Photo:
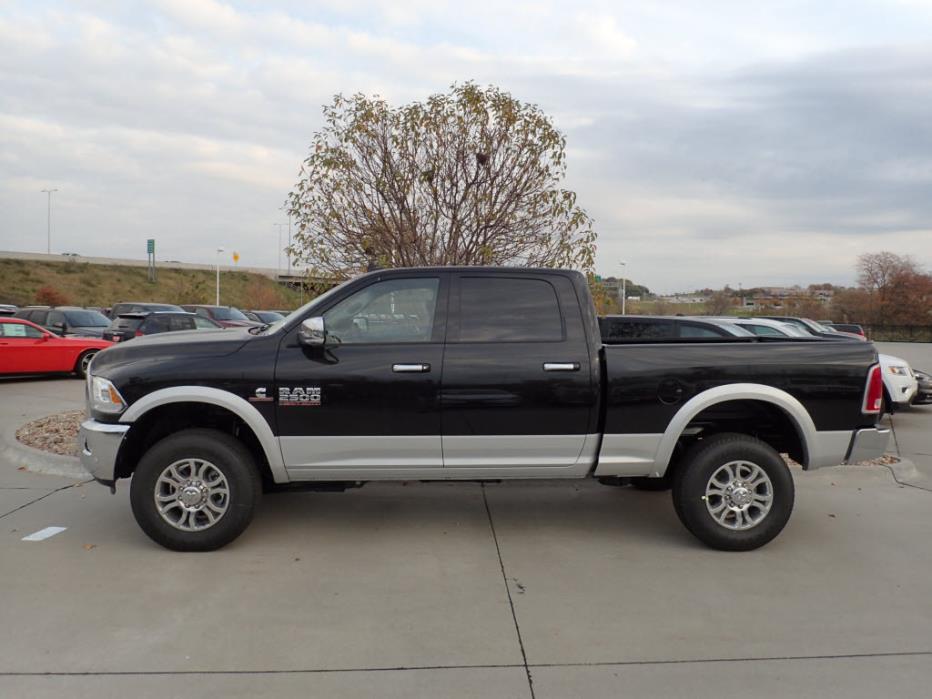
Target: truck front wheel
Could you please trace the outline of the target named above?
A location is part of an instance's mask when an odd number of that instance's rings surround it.
[[[149,537],[166,548],[178,551],[206,551],[218,549],[237,538],[250,523],[261,495],[261,480],[252,455],[239,441],[224,432],[208,429],[189,429],[169,435],[154,445],[143,455],[131,480],[131,505],[135,520]]]
[[[781,456],[769,445],[750,436],[737,434],[720,434],[696,444],[674,476],[673,493],[675,509],[684,526],[695,536],[710,547],[722,550],[739,551],[756,549],[769,542],[781,532],[788,520],[794,505],[794,486],[791,473]]]

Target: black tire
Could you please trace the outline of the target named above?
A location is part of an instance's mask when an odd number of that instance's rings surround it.
[[[208,551],[220,548],[236,539],[248,526],[261,498],[262,486],[260,475],[254,459],[242,443],[226,433],[209,429],[188,429],[170,435],[155,444],[143,455],[132,478],[130,495],[133,514],[138,524],[149,537],[166,548],[177,551]],[[156,503],[156,493],[166,492],[158,480],[169,467],[188,459],[196,459],[221,473],[227,484],[219,501],[225,508],[222,515],[216,515],[216,522],[194,531],[184,530],[165,520]],[[190,512],[190,518],[199,517],[198,522],[202,524],[207,517],[206,510],[203,515]],[[167,516],[180,516],[184,509],[178,505]],[[176,472],[185,473],[183,465]]]
[[[684,526],[698,539],[712,548],[730,551],[744,551],[758,548],[768,543],[783,530],[793,509],[795,491],[792,475],[782,457],[772,447],[757,439],[743,434],[720,434],[701,441],[688,452],[681,467],[675,472],[673,484],[673,499],[676,512]],[[740,495],[754,498],[756,502],[745,507],[743,515],[727,506],[730,513],[721,510],[726,518],[733,517],[728,523],[719,523],[710,510],[726,503],[723,497],[712,495],[707,499],[707,489],[713,476],[723,473],[719,470],[738,461],[752,464],[765,474],[769,487],[764,482],[759,486],[761,495],[769,494],[773,497],[766,513],[753,496],[758,490],[743,488]],[[754,524],[749,521],[753,518],[760,518]],[[747,529],[731,528],[745,525]]]
[[[78,358],[75,365],[74,372],[79,379],[86,379],[88,368],[93,357],[100,351],[96,349],[88,350],[82,353]]]
[[[672,489],[672,478],[669,472],[664,476],[659,478],[645,477],[632,477],[630,481],[633,488],[644,491],[660,492]]]

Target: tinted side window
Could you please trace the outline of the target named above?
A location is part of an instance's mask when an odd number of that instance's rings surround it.
[[[459,341],[467,342],[534,341],[563,341],[563,324],[555,288],[545,280],[531,279],[480,277],[461,277],[460,283]]]
[[[667,339],[674,337],[674,327],[672,321],[659,319],[629,318],[603,318],[600,324],[603,340],[609,341],[614,340],[633,340],[642,339],[646,340]]]
[[[191,330],[195,329],[194,317],[190,316],[170,316],[170,330],[174,331]]]
[[[768,326],[758,325],[743,324],[741,326],[759,336],[785,336],[785,334],[774,328]]]
[[[705,338],[726,337],[729,335],[725,330],[708,326],[686,323],[681,323],[679,329],[679,336],[686,338]]]
[[[167,332],[170,328],[170,322],[168,317],[157,315],[152,315],[145,321],[145,333],[154,333]]]
[[[48,314],[47,321],[48,325],[56,325],[65,323],[65,317],[63,313],[59,311],[50,311]]]
[[[48,311],[39,310],[37,311],[32,311],[28,319],[34,323],[40,325],[46,325],[46,320],[48,315]]]

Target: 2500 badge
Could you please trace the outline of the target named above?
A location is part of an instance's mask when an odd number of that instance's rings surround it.
[[[293,387],[295,388],[283,387],[279,387],[279,406],[283,407],[304,406],[319,406],[321,403],[321,388],[319,387]]]

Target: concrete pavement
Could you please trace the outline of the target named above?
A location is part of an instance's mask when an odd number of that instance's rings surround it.
[[[891,446],[891,450],[914,463],[919,473],[919,477],[908,478],[908,483],[932,489],[932,405],[913,406],[898,412],[886,421],[895,428],[896,440]],[[905,359],[914,369],[932,371],[932,343],[875,343],[879,351]]]
[[[61,697],[148,696],[609,697],[925,696],[932,674],[932,493],[898,485],[885,468],[840,467],[796,475],[798,504],[787,528],[772,544],[755,552],[731,554],[707,550],[690,537],[675,518],[668,495],[585,483],[373,484],[349,493],[268,495],[250,529],[231,546],[211,554],[177,554],[161,549],[145,537],[132,519],[125,482],[114,496],[100,486],[16,471],[15,464],[0,461],[0,696]],[[0,421],[34,417],[79,405],[83,387],[75,380],[0,384]],[[21,537],[49,526],[68,529],[42,542],[23,542]]]

